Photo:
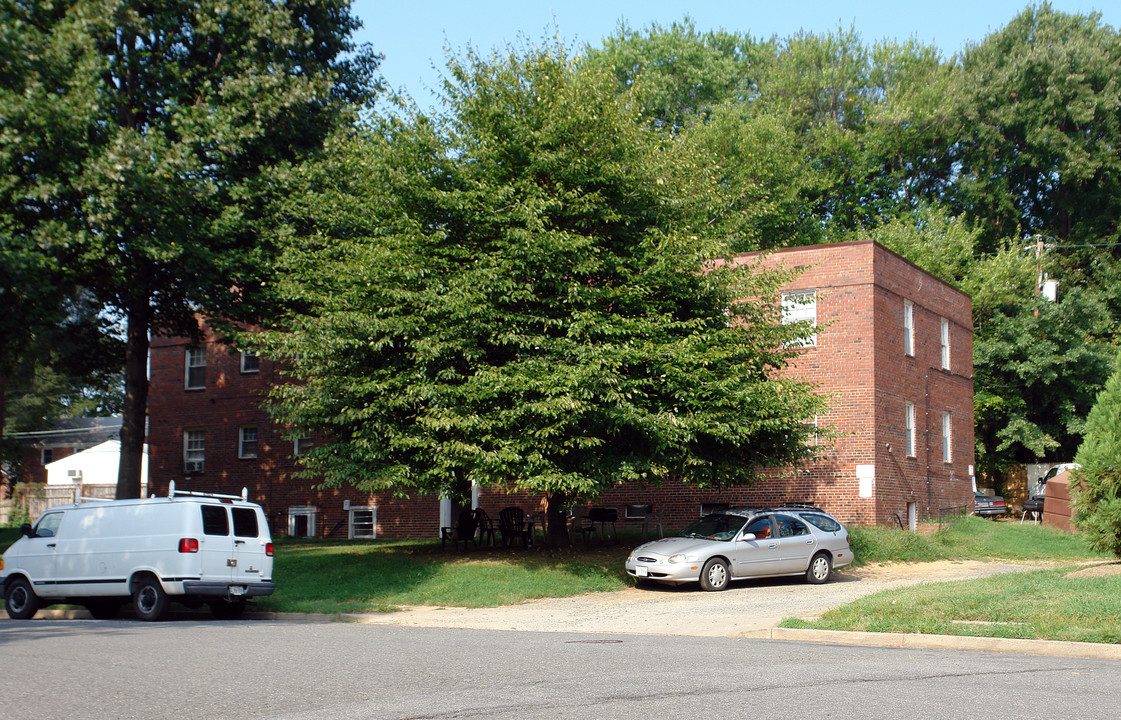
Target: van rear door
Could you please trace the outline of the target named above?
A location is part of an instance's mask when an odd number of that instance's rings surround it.
[[[233,577],[236,555],[230,531],[230,520],[227,506],[220,504],[200,504],[202,519],[203,535],[201,539],[199,551],[201,556],[203,580],[227,582]]]
[[[263,515],[257,507],[244,507],[234,506],[230,508],[233,521],[233,545],[235,562],[232,575],[233,582],[257,583],[272,575],[266,551],[267,538],[262,535]],[[232,595],[237,590],[231,590]]]

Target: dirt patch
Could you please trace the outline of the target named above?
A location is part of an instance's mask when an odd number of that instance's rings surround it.
[[[1092,577],[1105,577],[1121,575],[1121,562],[1110,562],[1094,565],[1068,574],[1065,576],[1071,578]]]

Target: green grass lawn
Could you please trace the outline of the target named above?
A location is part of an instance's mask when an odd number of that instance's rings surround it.
[[[974,580],[927,584],[878,593],[830,611],[816,621],[784,620],[782,627],[875,632],[900,632],[989,637],[1044,639],[1112,643],[1121,642],[1121,576],[1074,576],[1085,561],[1113,559],[1090,551],[1081,537],[1033,525],[966,518],[929,537],[878,528],[853,531],[854,554],[868,562],[884,562],[893,560],[982,559],[1029,562],[1045,561],[1055,566],[1049,569],[1008,574]]]
[[[438,542],[416,541],[281,541],[276,544],[274,575],[278,589],[272,596],[257,599],[261,609],[296,612],[362,612],[390,610],[405,605],[445,605],[465,607],[490,607],[516,603],[535,598],[572,596],[578,594],[622,589],[630,583],[622,566],[631,545],[625,544],[559,549],[485,548],[462,552],[442,551]]]

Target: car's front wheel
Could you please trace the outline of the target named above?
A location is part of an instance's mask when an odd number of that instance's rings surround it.
[[[703,589],[707,591],[720,591],[725,589],[728,585],[730,578],[729,566],[725,561],[719,558],[712,558],[705,563],[702,569],[700,577],[700,584]]]
[[[41,602],[28,581],[20,576],[8,581],[7,588],[5,595],[6,611],[10,618],[19,620],[32,618],[41,606]]]
[[[819,552],[812,558],[806,573],[806,581],[812,584],[822,584],[829,580],[831,573],[832,565],[831,560],[828,554],[823,552]]]

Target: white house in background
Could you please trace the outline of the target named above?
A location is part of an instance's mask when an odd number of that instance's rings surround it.
[[[78,452],[46,465],[48,486],[77,485],[116,485],[118,476],[120,453],[120,440],[109,440],[85,450]],[[148,473],[148,453],[146,445],[142,456],[141,477],[141,485],[146,488]]]

